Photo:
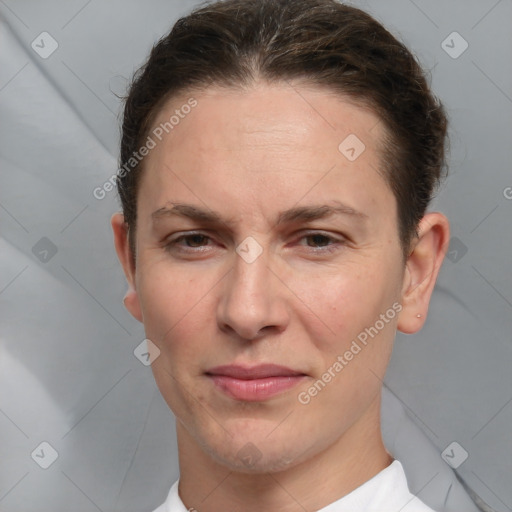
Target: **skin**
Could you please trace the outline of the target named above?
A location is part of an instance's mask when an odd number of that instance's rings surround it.
[[[211,87],[194,95],[199,104],[147,156],[138,194],[138,217],[136,233],[136,266],[132,263],[127,228],[120,212],[112,217],[115,245],[129,285],[124,305],[144,325],[147,337],[161,350],[152,367],[158,387],[177,419],[180,477],[179,494],[185,505],[201,512],[224,510],[317,510],[347,494],[389,465],[392,460],[382,442],[380,427],[380,393],[396,330],[412,334],[422,327],[449,236],[448,222],[441,213],[428,213],[422,220],[406,262],[403,258],[398,233],[396,200],[379,170],[379,149],[385,131],[376,114],[315,86],[257,83],[244,90]],[[214,366],[233,363],[251,366],[261,363],[280,364],[307,374],[298,386],[263,401],[247,402],[229,397],[212,384],[204,371]],[[366,328],[373,325],[396,302],[402,309],[306,406],[298,401],[298,393],[308,390]],[[291,208],[341,204],[351,211],[310,221],[301,218],[277,223],[278,215]],[[152,218],[153,211],[182,204],[217,213],[221,220],[215,224],[167,213]],[[350,133],[365,143],[365,151],[352,163],[337,148]],[[264,251],[250,264],[235,250],[250,235]],[[154,121],[156,127],[187,101],[191,94],[172,98]],[[238,453],[248,443],[256,460],[248,468]],[[205,237],[176,238],[191,232]]]

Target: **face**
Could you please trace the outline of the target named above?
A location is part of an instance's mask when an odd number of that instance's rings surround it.
[[[137,263],[133,273],[133,292],[129,308],[144,324],[147,336],[161,351],[152,366],[159,389],[177,418],[183,433],[216,461],[232,469],[258,471],[290,467],[327,449],[356,428],[363,430],[371,412],[377,414],[378,399],[399,317],[405,274],[398,232],[396,200],[380,172],[379,150],[384,129],[376,115],[320,88],[260,83],[244,91],[213,88],[193,95],[198,104],[158,141],[147,157],[139,191],[136,242]],[[173,98],[155,119],[154,128],[165,122],[191,97],[185,95]],[[247,451],[252,461],[249,466],[242,460]]]

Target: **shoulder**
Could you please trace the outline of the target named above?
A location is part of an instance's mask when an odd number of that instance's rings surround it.
[[[389,497],[393,504],[392,510],[403,512],[436,512],[422,501],[415,495],[410,492],[408,485],[406,476],[402,464],[396,460],[383,472],[387,472],[386,479],[388,483],[387,488],[394,491]]]
[[[164,503],[152,512],[189,512],[184,505],[179,496],[178,490],[179,480],[177,480],[172,486]]]
[[[406,477],[401,463],[395,460],[387,467],[368,481],[347,495],[324,508],[320,512],[435,512],[409,491]]]

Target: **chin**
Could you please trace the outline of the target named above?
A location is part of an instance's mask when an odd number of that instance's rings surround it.
[[[286,455],[281,453],[272,455],[267,454],[263,451],[253,448],[256,446],[251,443],[248,443],[240,449],[246,451],[243,457],[238,452],[232,453],[227,456],[217,453],[214,455],[216,462],[223,465],[228,469],[233,472],[249,474],[253,475],[257,474],[276,473],[286,470],[299,463],[296,457]],[[253,450],[255,455],[253,458],[246,452]]]
[[[239,473],[254,474],[273,473],[283,471],[300,463],[305,453],[297,451],[296,447],[305,445],[297,440],[277,438],[268,440],[268,430],[259,436],[254,435],[250,436],[246,435],[234,436],[227,442],[219,443],[219,445],[203,444],[203,450],[218,463],[230,470]]]

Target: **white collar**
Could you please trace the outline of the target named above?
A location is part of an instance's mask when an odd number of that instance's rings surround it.
[[[396,460],[371,479],[347,495],[321,509],[317,512],[435,512],[409,492],[405,474],[401,463]],[[154,512],[189,512],[185,506],[178,493],[179,479],[173,485],[164,504],[157,508]]]

